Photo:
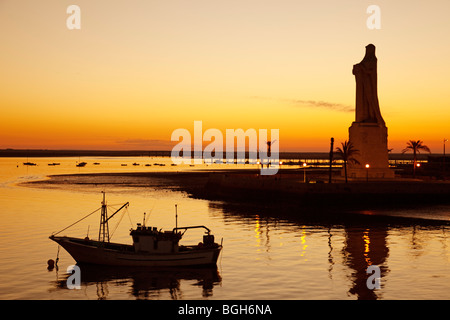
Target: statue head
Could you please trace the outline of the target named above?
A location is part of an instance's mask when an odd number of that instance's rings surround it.
[[[366,57],[371,56],[375,56],[375,46],[372,44],[370,44],[366,46]]]

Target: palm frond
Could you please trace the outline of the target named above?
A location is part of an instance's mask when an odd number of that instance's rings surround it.
[[[409,140],[407,143],[406,149],[405,147],[402,151],[402,153],[404,153],[410,151],[416,152],[420,153],[420,150],[423,150],[427,152],[431,153],[431,151],[428,146],[427,146],[422,143],[424,142],[420,140],[414,141],[416,140]]]

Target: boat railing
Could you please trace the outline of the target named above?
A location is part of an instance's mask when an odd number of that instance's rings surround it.
[[[183,227],[176,227],[171,230],[175,233],[179,231],[177,230],[185,230],[182,233],[182,235],[189,229],[203,228],[206,229],[208,235],[211,233],[210,229],[205,226],[201,225],[197,226],[193,226]]]

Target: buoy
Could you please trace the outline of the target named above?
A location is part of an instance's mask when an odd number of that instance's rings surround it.
[[[47,262],[48,266],[48,269],[51,270],[54,268],[55,263],[53,259],[49,259]]]

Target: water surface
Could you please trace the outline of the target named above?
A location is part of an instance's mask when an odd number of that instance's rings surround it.
[[[447,225],[450,220],[450,207],[440,205],[422,208],[363,210],[358,214],[365,219],[340,219],[341,212],[335,212],[332,219],[322,219],[319,214],[300,208],[281,208],[251,205],[240,205],[189,198],[184,192],[158,187],[157,182],[135,188],[132,184],[68,184],[46,187],[36,185],[24,187],[21,183],[43,179],[52,174],[194,170],[190,167],[171,167],[169,159],[141,157],[137,158],[48,158],[30,159],[37,166],[23,166],[26,159],[12,158],[0,158],[0,299],[217,299],[296,299],[450,299],[450,230]],[[130,207],[111,221],[112,241],[130,243],[129,229],[142,221],[144,211],[148,218],[147,224],[170,230],[175,226],[175,204],[178,204],[178,225],[207,225],[219,241],[223,238],[224,247],[216,268],[206,268],[163,270],[147,270],[128,268],[83,267],[81,290],[69,290],[66,285],[66,268],[76,263],[65,251],[48,239],[49,235],[60,230],[100,207],[101,191],[106,191],[108,204],[113,208],[130,201]],[[72,236],[97,238],[98,234],[99,215],[94,215],[62,233]],[[381,269],[381,289],[369,290],[366,285],[368,265],[378,265]],[[434,219],[435,223],[412,220],[390,222],[370,220],[373,215]],[[183,243],[196,243],[201,240],[202,232],[193,230],[183,237]],[[58,270],[47,271],[47,260],[59,257]],[[89,164],[81,168],[74,166],[78,161],[85,161]],[[47,163],[61,163],[53,167]],[[166,163],[162,167],[153,163]]]

